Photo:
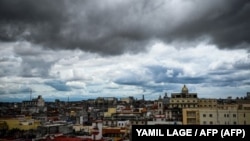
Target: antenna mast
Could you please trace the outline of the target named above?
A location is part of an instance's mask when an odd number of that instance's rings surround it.
[[[32,99],[32,89],[30,89],[30,102]]]

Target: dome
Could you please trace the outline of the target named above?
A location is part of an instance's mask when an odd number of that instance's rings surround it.
[[[185,84],[182,89],[182,93],[188,93],[188,89]]]

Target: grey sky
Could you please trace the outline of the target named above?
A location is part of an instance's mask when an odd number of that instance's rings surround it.
[[[115,95],[120,92],[122,96],[134,95],[139,96],[144,94],[152,98],[166,92],[179,91],[183,84],[187,84],[191,90],[208,95],[212,88],[217,91],[210,93],[215,96],[224,95],[244,96],[246,92],[250,90],[250,66],[249,46],[250,38],[249,27],[250,23],[249,16],[250,2],[246,0],[212,0],[208,1],[188,0],[156,0],[152,1],[144,0],[88,0],[84,1],[80,0],[21,0],[0,0],[0,67],[0,96],[5,100],[18,98],[25,99],[28,89],[34,89],[34,94],[42,94],[48,97],[52,95],[60,97],[61,93],[76,98],[78,94],[83,98],[98,95]],[[221,86],[221,90],[216,88]]]

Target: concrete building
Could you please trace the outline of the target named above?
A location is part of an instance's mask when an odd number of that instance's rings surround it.
[[[183,120],[182,113],[183,113],[182,110],[184,108],[197,108],[198,106],[198,98],[197,93],[189,93],[189,91],[185,84],[183,86],[180,93],[172,93],[171,96],[168,108],[171,109],[171,116],[172,116],[171,120],[176,121],[181,121]]]
[[[33,129],[37,129],[38,126],[40,126],[40,121],[38,120],[36,120],[31,117],[27,117],[23,115],[17,115],[16,117],[4,119],[0,119],[0,123],[6,123],[8,127],[8,130],[14,129],[27,130]]]
[[[130,96],[131,97],[124,97],[120,98],[120,102],[124,102],[128,104],[130,104],[134,102],[135,101],[134,97]]]
[[[45,102],[41,95],[38,96],[38,97],[31,100],[27,100],[22,102],[21,113],[22,114],[27,114],[25,115],[30,114],[39,113],[43,113],[47,111],[47,107],[45,106]]]
[[[237,113],[238,118],[237,116],[238,120],[237,124],[240,125],[250,125],[250,110],[238,110],[238,115]]]
[[[186,125],[192,124],[203,125],[249,125],[250,123],[250,110],[229,109],[228,109],[208,108],[184,108],[183,111],[183,124]]]
[[[183,118],[182,119],[182,123],[185,125],[199,125],[200,123],[200,119],[199,115],[200,117],[199,109],[195,108],[186,108],[182,109],[182,114]]]
[[[40,107],[44,107],[45,106],[45,102],[41,95],[38,96],[38,97],[31,100],[23,101],[22,104],[23,107],[33,106]]]
[[[201,98],[203,99],[199,99],[198,102],[198,107],[201,108],[217,108],[217,99],[211,98]]]
[[[197,108],[198,106],[198,98],[197,93],[189,93],[189,91],[185,84],[180,93],[172,93],[171,96],[169,106],[171,108]]]

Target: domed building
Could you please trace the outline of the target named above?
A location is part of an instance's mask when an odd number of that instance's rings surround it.
[[[181,92],[177,93],[171,93],[171,95],[169,103],[169,107],[171,110],[171,116],[172,120],[177,121],[182,121],[182,109],[185,108],[197,108],[198,106],[198,100],[197,93],[189,93],[189,91],[186,85],[184,84],[181,90]]]
[[[180,93],[173,93],[171,94],[170,103],[170,107],[172,108],[176,107],[177,108],[194,108],[198,107],[198,98],[197,93],[189,93],[189,91],[186,85],[184,84],[182,88]]]
[[[185,84],[182,89],[182,94],[188,94],[188,89]]]

